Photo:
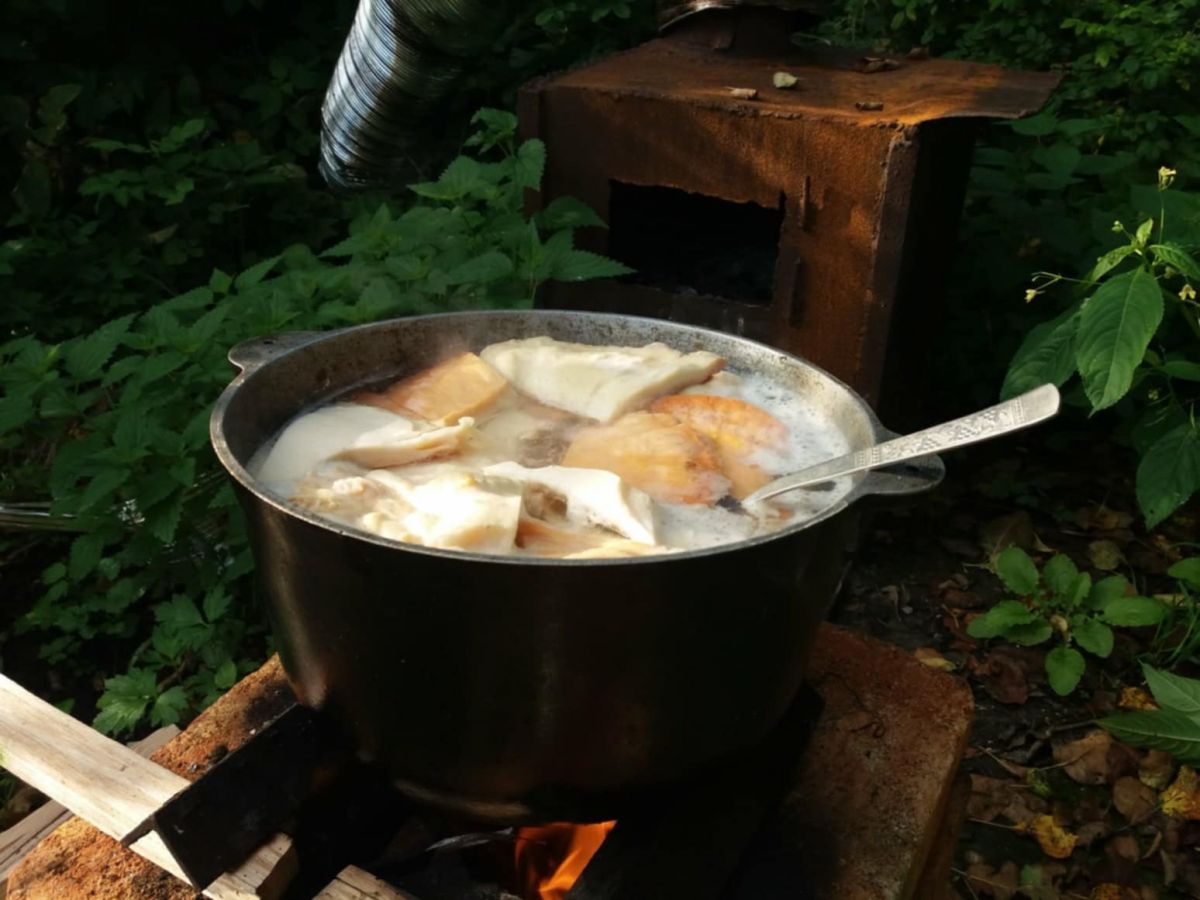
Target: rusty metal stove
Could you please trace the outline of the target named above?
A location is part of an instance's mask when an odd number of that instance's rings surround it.
[[[1020,117],[1041,107],[1059,76],[1019,72],[974,63],[925,58],[872,59],[859,52],[790,46],[797,14],[775,9],[740,8],[689,15],[661,38],[586,66],[526,85],[518,102],[523,135],[544,140],[549,157],[541,193],[530,199],[535,210],[564,195],[578,197],[598,211],[611,227],[581,230],[578,245],[617,257],[640,272],[623,280],[551,285],[539,301],[548,306],[633,313],[687,321],[753,337],[805,357],[832,372],[874,402],[892,372],[916,372],[913,362],[924,357],[963,201],[976,124],[985,119]],[[776,71],[797,78],[790,90],[773,86]]]

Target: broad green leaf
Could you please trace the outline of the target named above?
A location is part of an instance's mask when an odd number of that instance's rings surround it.
[[[1101,620],[1111,625],[1130,627],[1140,627],[1158,624],[1164,617],[1166,610],[1162,601],[1150,597],[1132,596],[1119,598],[1107,604],[1100,612]]]
[[[448,285],[483,284],[494,281],[512,274],[513,270],[512,261],[503,253],[494,250],[486,252],[455,267],[446,273],[446,281]]]
[[[1189,498],[1200,486],[1200,433],[1188,420],[1154,442],[1144,454],[1138,466],[1136,478],[1137,499],[1148,527],[1154,527],[1165,519]]]
[[[1193,717],[1200,716],[1200,680],[1182,677],[1144,664],[1142,668],[1145,679],[1156,702],[1161,706]]]
[[[203,617],[209,623],[216,623],[225,613],[229,608],[232,602],[232,598],[229,593],[222,588],[216,588],[206,595],[203,602]]]
[[[237,667],[233,660],[227,660],[214,672],[214,684],[218,689],[227,690],[235,684],[237,679]]]
[[[1111,654],[1114,644],[1114,634],[1110,627],[1093,619],[1083,616],[1073,616],[1070,621],[1071,634],[1077,644],[1084,650],[1101,658],[1106,658]]]
[[[573,197],[558,197],[553,200],[542,210],[537,213],[535,218],[539,226],[550,231],[567,228],[594,227],[607,228],[606,224],[590,206]]]
[[[0,435],[21,428],[33,418],[35,413],[35,407],[29,395],[11,395],[0,397]]]
[[[104,545],[103,535],[97,532],[92,532],[77,537],[72,543],[69,555],[68,573],[72,581],[79,581],[94,570],[100,561]]]
[[[1041,618],[1031,623],[1011,626],[1005,632],[1003,637],[1013,643],[1023,646],[1035,646],[1043,643],[1051,638],[1054,632],[1051,622]]]
[[[1191,362],[1186,360],[1170,360],[1160,365],[1160,370],[1171,378],[1196,382],[1200,382],[1200,363]]]
[[[1172,243],[1150,245],[1150,249],[1154,254],[1156,259],[1175,269],[1194,283],[1200,282],[1200,264],[1179,245]]]
[[[1037,569],[1033,561],[1024,550],[1014,545],[1010,545],[996,557],[995,567],[996,573],[1007,588],[1014,593],[1021,596],[1028,596],[1036,589],[1039,579]]]
[[[235,289],[244,290],[259,284],[280,261],[281,255],[276,255],[251,266],[239,274],[233,282]]]
[[[1063,140],[1045,147],[1039,147],[1034,150],[1032,155],[1035,160],[1049,171],[1058,175],[1069,175],[1075,171],[1081,159],[1081,155],[1078,149]]]
[[[197,626],[204,625],[204,621],[194,601],[188,597],[181,595],[176,595],[169,600],[156,606],[153,611],[156,621],[166,628],[172,630],[180,630]]]
[[[546,159],[546,149],[544,143],[537,139],[531,139],[523,142],[517,152],[514,179],[517,185],[524,188],[536,190],[540,187],[544,171]]]
[[[1043,384],[1050,383],[1060,386],[1076,372],[1075,348],[1078,325],[1078,310],[1073,308],[1052,320],[1038,325],[1028,333],[1009,365],[1001,391],[1002,399],[1009,399]]]
[[[210,278],[208,286],[212,292],[219,295],[223,295],[228,293],[233,283],[233,277],[219,269],[214,269]]]
[[[987,612],[971,621],[967,629],[969,636],[986,639],[1004,635],[1010,627],[1035,623],[1039,620],[1039,616],[1019,601],[1005,600],[999,602]]]
[[[153,507],[145,512],[145,528],[164,544],[169,544],[173,541],[180,522],[184,498],[184,494],[180,492]]]
[[[572,249],[555,260],[551,275],[553,279],[561,281],[582,281],[599,278],[612,278],[630,274],[633,270],[618,262],[588,251]]]
[[[151,712],[151,724],[157,726],[177,724],[183,717],[189,706],[188,696],[181,686],[175,685],[165,691],[155,699]]]
[[[1200,720],[1171,709],[1162,709],[1121,713],[1099,720],[1099,724],[1119,740],[1138,747],[1161,750],[1170,753],[1177,761],[1194,765],[1200,764]]]
[[[1084,674],[1086,663],[1084,657],[1075,649],[1060,645],[1048,652],[1045,661],[1045,668],[1050,686],[1059,696],[1065,696],[1073,692]]]
[[[1079,572],[1073,561],[1067,556],[1063,554],[1056,554],[1043,566],[1042,577],[1048,589],[1054,594],[1061,597],[1067,597],[1073,594]]]
[[[68,373],[77,379],[88,380],[100,378],[103,368],[128,332],[136,314],[129,314],[101,326],[90,334],[69,343],[66,349],[64,360]]]
[[[1105,281],[1084,303],[1080,312],[1075,355],[1087,396],[1096,411],[1112,406],[1127,393],[1132,383],[1133,375],[1162,319],[1163,299],[1156,280],[1140,268]]]
[[[150,669],[134,669],[129,672],[106,680],[105,691],[96,703],[100,711],[93,723],[96,728],[105,734],[116,734],[131,729],[141,718],[146,708],[157,692],[156,674]]]
[[[1130,244],[1125,244],[1107,252],[1097,259],[1096,264],[1088,275],[1086,280],[1090,282],[1097,281],[1135,252],[1135,248]]]
[[[1102,579],[1093,585],[1086,604],[1088,608],[1095,610],[1101,610],[1125,595],[1128,587],[1128,583],[1125,578],[1119,575],[1113,575]]]
[[[1048,112],[1043,112],[1038,114],[1010,122],[1009,126],[1018,134],[1029,136],[1043,136],[1053,133],[1059,124],[1055,114]]]
[[[1200,588],[1200,557],[1189,557],[1174,564],[1169,568],[1167,574],[1174,578],[1187,584],[1193,588]]]

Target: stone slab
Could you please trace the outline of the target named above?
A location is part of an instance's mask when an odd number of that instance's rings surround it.
[[[780,836],[796,849],[821,898],[841,900],[909,900],[927,885],[947,884],[948,872],[925,871],[939,834],[952,836],[956,821],[946,822],[945,809],[971,722],[971,693],[962,681],[927,667],[892,645],[830,625],[823,626],[814,651],[810,679],[827,704],[779,821]],[[191,900],[196,892],[76,818],[54,831],[11,873],[8,897],[13,900]],[[278,660],[274,659],[245,679],[151,758],[192,781],[290,701],[291,695]]]

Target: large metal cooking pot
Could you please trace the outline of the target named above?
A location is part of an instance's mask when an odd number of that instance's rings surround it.
[[[857,476],[852,491],[818,518],[742,543],[660,557],[572,561],[493,556],[397,544],[322,518],[265,493],[245,468],[254,453],[296,414],[367,383],[395,378],[438,361],[442,351],[541,334],[574,342],[640,346],[658,340],[685,352],[703,348],[726,357],[730,371],[761,373],[815,404],[857,449],[889,437],[866,404],[845,385],[799,358],[742,338],[661,320],[559,311],[507,311],[436,315],[395,320],[324,334],[287,334],[238,345],[229,357],[242,371],[221,396],[212,415],[211,436],[218,456],[231,475],[243,508],[283,664],[301,701],[330,715],[348,734],[364,757],[384,765],[400,790],[423,801],[495,821],[566,819],[577,821],[613,816],[625,796],[683,778],[761,741],[780,720],[801,683],[816,626],[825,617],[840,577],[850,506],[869,494],[908,494],[928,488],[942,477],[939,460],[903,475],[878,471]]]

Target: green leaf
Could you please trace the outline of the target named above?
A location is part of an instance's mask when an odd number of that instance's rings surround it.
[[[1128,627],[1140,627],[1158,624],[1165,616],[1166,608],[1161,601],[1150,597],[1132,596],[1119,598],[1107,604],[1101,611],[1100,617],[1107,624]]]
[[[1094,267],[1088,275],[1086,281],[1095,282],[1117,266],[1132,254],[1134,254],[1136,248],[1130,244],[1126,244],[1111,250],[1099,257]]]
[[[0,397],[0,436],[20,428],[33,419],[35,412],[34,404],[28,395],[12,395]]]
[[[1057,129],[1058,121],[1054,114],[1049,112],[1043,112],[1036,115],[1014,121],[1009,124],[1013,131],[1020,135],[1031,136],[1044,136],[1052,133]]]
[[[1085,393],[1096,411],[1112,406],[1127,393],[1132,383],[1134,371],[1141,362],[1150,341],[1162,320],[1164,299],[1154,277],[1140,268],[1105,281],[1084,303],[1080,312],[1076,349],[1076,362],[1084,383]]]
[[[1200,680],[1182,677],[1143,664],[1142,668],[1145,679],[1156,702],[1161,706],[1191,716],[1200,716]]]
[[[153,705],[151,715],[151,723],[156,726],[171,725],[178,723],[188,710],[189,702],[186,693],[182,687],[176,685],[165,691],[156,698]]]
[[[176,595],[169,600],[156,606],[154,610],[155,619],[165,628],[172,630],[181,630],[195,626],[200,626],[205,624],[203,619],[193,600],[183,595]]]
[[[1014,593],[1021,596],[1028,596],[1036,589],[1039,579],[1037,569],[1033,561],[1023,549],[1011,544],[997,556],[995,564],[996,573],[1007,588]]]
[[[1048,652],[1045,661],[1045,668],[1050,686],[1059,696],[1065,696],[1073,692],[1084,674],[1086,663],[1084,657],[1075,649],[1060,645]]]
[[[546,151],[545,144],[537,139],[531,139],[524,142],[517,151],[514,178],[517,185],[524,188],[536,190],[540,187],[544,171],[546,159]]]
[[[1168,570],[1167,574],[1193,588],[1200,588],[1200,557],[1189,557],[1173,564]]]
[[[227,294],[233,283],[233,277],[219,269],[214,269],[210,278],[208,286],[211,291],[216,294],[221,295]]]
[[[218,689],[227,690],[233,686],[237,680],[237,667],[233,660],[227,660],[214,672],[214,684]]]
[[[209,592],[203,600],[203,615],[205,620],[210,623],[215,623],[222,618],[231,605],[232,599],[229,593],[222,588],[218,587]]]
[[[90,380],[99,378],[105,365],[128,332],[136,314],[129,314],[101,326],[90,334],[71,342],[67,347],[65,355],[65,365],[69,374],[79,380]]]
[[[986,613],[973,619],[968,626],[968,634],[974,637],[986,639],[1005,635],[1011,627],[1036,623],[1040,617],[1021,602],[1013,600],[1005,600],[999,602]]]
[[[93,723],[96,728],[105,734],[117,734],[132,729],[140,720],[157,691],[157,684],[154,671],[149,669],[133,669],[128,673],[105,680],[105,691],[96,703],[100,711]]]
[[[1186,360],[1170,360],[1160,365],[1160,371],[1174,379],[1196,382],[1200,382],[1200,363],[1191,362]]]
[[[1148,241],[1153,229],[1155,219],[1149,218],[1139,225],[1135,233],[1135,240],[1138,245],[1144,246]]]
[[[79,581],[96,568],[100,560],[105,543],[102,534],[93,532],[77,537],[72,543],[69,555],[68,573],[72,581]]]
[[[239,290],[244,290],[254,286],[261,282],[278,263],[281,259],[281,255],[276,255],[251,266],[238,275],[232,284]]]
[[[552,231],[567,228],[596,227],[607,228],[606,224],[590,206],[573,197],[558,197],[551,201],[546,208],[535,214],[535,220],[540,227]]]
[[[1007,629],[1003,636],[1013,643],[1023,646],[1036,646],[1050,639],[1054,632],[1050,622],[1039,617],[1035,622],[1022,625],[1014,625]]]
[[[1106,658],[1111,654],[1114,644],[1114,635],[1112,629],[1106,625],[1093,619],[1082,616],[1073,616],[1070,621],[1071,634],[1077,644],[1084,650],[1101,658]]]
[[[1073,561],[1067,555],[1057,554],[1044,565],[1042,572],[1042,577],[1046,585],[1052,593],[1060,597],[1070,597],[1074,592],[1076,581],[1079,575],[1079,571]]]
[[[1121,713],[1099,720],[1099,724],[1119,740],[1138,747],[1161,750],[1171,754],[1177,761],[1192,764],[1200,764],[1200,721],[1172,709],[1162,709]]]
[[[1009,365],[1001,391],[1002,399],[1009,399],[1043,384],[1050,383],[1060,386],[1076,372],[1075,348],[1078,325],[1078,309],[1073,308],[1054,319],[1034,327],[1026,336]]]
[[[616,261],[588,251],[573,249],[562,254],[554,263],[551,274],[552,279],[563,281],[581,281],[599,278],[612,278],[632,273],[632,269]]]
[[[1148,527],[1152,528],[1164,520],[1200,488],[1200,433],[1189,420],[1162,436],[1147,449],[1139,463],[1136,476],[1136,489],[1138,501]]]
[[[1172,243],[1150,245],[1149,249],[1155,256],[1157,260],[1173,268],[1182,274],[1192,282],[1200,282],[1200,264],[1179,245]]]
[[[1115,602],[1125,595],[1128,587],[1128,583],[1125,578],[1119,575],[1113,575],[1102,579],[1093,585],[1086,604],[1089,609],[1100,610]]]
[[[495,281],[513,273],[513,262],[504,254],[495,250],[486,252],[455,267],[446,273],[446,281],[448,285],[481,284]]]

